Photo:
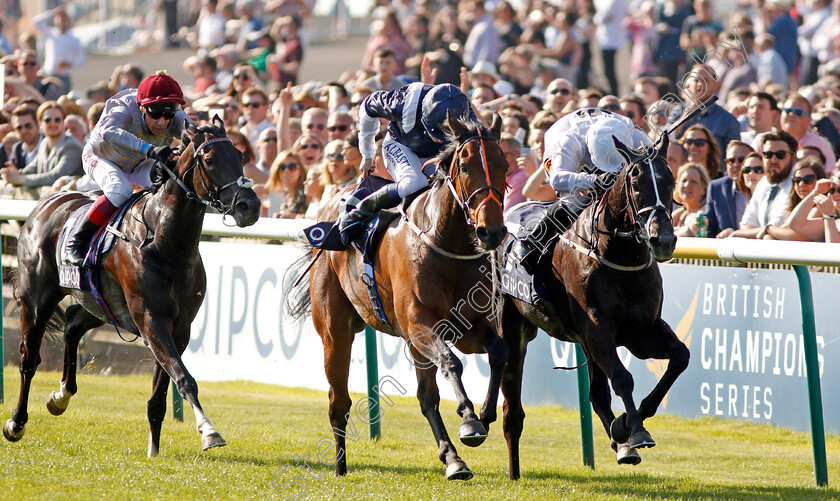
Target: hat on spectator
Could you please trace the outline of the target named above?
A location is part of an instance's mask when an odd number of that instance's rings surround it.
[[[500,96],[505,96],[510,95],[515,93],[514,86],[510,82],[503,80],[499,80],[492,86],[494,91]]]
[[[767,3],[768,6],[773,6],[781,8],[790,10],[794,3],[790,0],[768,0]]]
[[[481,60],[476,63],[471,72],[474,75],[482,74],[491,77],[494,81],[498,81],[500,77],[494,65],[488,61]]]

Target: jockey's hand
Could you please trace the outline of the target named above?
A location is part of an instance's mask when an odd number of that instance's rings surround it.
[[[146,154],[147,158],[155,159],[161,162],[165,163],[173,153],[174,150],[168,146],[162,146],[160,147],[151,147],[147,149]]]
[[[367,178],[370,174],[373,168],[373,159],[367,158],[363,158],[360,167],[361,174],[363,178]]]
[[[598,176],[596,184],[598,187],[605,190],[611,188],[615,183],[618,177],[617,173],[604,172],[599,175]]]

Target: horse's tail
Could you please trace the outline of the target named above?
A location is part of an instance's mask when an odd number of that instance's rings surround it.
[[[64,308],[59,305],[57,305],[53,313],[47,323],[44,334],[47,339],[54,343],[62,342],[64,330],[66,323],[66,316]],[[20,301],[19,278],[19,273],[17,269],[11,269],[6,275],[6,280],[12,287],[14,297],[18,305],[19,310]]]
[[[305,243],[306,252],[292,263],[292,265],[285,272],[283,280],[284,306],[287,316],[295,321],[299,321],[311,313],[311,301],[308,276],[310,268],[310,264],[313,257],[312,251],[313,247]]]

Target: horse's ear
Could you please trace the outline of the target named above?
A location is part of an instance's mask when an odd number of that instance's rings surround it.
[[[615,136],[613,134],[613,141],[616,148],[619,153],[630,163],[634,163],[641,157],[629,148],[623,143]]]
[[[449,111],[447,111],[447,121],[451,130],[456,138],[460,140],[467,134],[467,130],[465,126],[460,122],[460,120]]]
[[[494,111],[493,118],[490,130],[493,137],[498,140],[500,139],[502,126],[502,119],[499,113]]]
[[[670,140],[667,132],[663,132],[661,137],[659,141],[659,146],[657,150],[657,156],[667,157],[667,152],[669,145]]]
[[[212,123],[217,126],[221,128],[223,132],[225,132],[224,121],[220,118],[218,114],[216,114],[212,119]]]
[[[184,121],[181,136],[181,141],[186,148],[192,141],[195,131],[195,125],[191,123],[185,118]]]

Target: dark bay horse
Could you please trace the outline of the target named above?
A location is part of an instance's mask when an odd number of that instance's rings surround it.
[[[180,357],[189,342],[191,324],[205,296],[206,276],[198,248],[204,214],[208,205],[232,216],[237,226],[247,226],[257,222],[261,202],[250,187],[252,182],[243,176],[240,153],[227,138],[222,122],[216,118],[213,123],[196,128],[191,124],[182,135],[182,152],[174,173],[130,209],[121,230],[132,242],[119,240],[103,260],[99,290],[123,329],[143,337],[157,361],[153,377],[153,393],[148,402],[149,437],[148,456],[156,456],[159,449],[161,426],[166,412],[166,395],[171,377],[180,393],[193,408],[203,449],[226,444],[208,420],[198,400],[198,387]],[[58,392],[53,392],[47,400],[47,408],[54,415],[62,414],[76,390],[76,363],[78,342],[88,330],[103,325],[108,318],[90,293],[60,287],[56,257],[57,240],[67,218],[78,208],[93,201],[88,195],[76,192],[59,192],[40,201],[23,226],[18,243],[18,272],[15,294],[21,308],[21,389],[18,403],[2,431],[9,441],[17,441],[23,436],[28,418],[27,406],[31,382],[40,361],[39,350],[44,333],[62,298],[69,294],[79,302],[67,308],[64,332],[65,348],[64,372]]]
[[[501,386],[505,398],[503,427],[509,450],[510,479],[520,478],[519,445],[524,417],[521,401],[522,372],[528,342],[534,339],[539,328],[558,339],[579,344],[586,355],[590,381],[590,400],[616,450],[618,463],[637,464],[641,459],[636,449],[656,445],[643,425],[643,420],[654,415],[664,397],[676,379],[688,365],[689,351],[661,317],[662,282],[657,263],[671,259],[676,242],[671,219],[672,196],[675,180],[664,158],[669,143],[665,135],[657,147],[641,154],[629,150],[616,139],[616,147],[630,162],[614,186],[586,210],[564,240],[555,244],[549,265],[542,268],[549,297],[537,307],[505,294],[502,309],[502,337],[507,341],[510,351]],[[622,364],[616,352],[617,346],[623,346],[640,359],[669,359],[667,369],[658,383],[637,409],[632,395],[634,384],[631,374]],[[610,381],[615,394],[623,401],[626,412],[616,419],[611,407]]]
[[[459,433],[462,442],[469,446],[481,445],[487,434],[485,422],[495,421],[496,402],[492,401],[481,410],[481,420],[477,416],[461,381],[462,365],[447,345],[447,340],[464,353],[488,353],[491,370],[490,392],[497,395],[503,366],[507,356],[506,344],[498,335],[493,312],[491,263],[485,254],[503,241],[507,233],[503,223],[502,206],[508,164],[499,145],[501,118],[495,115],[490,131],[473,122],[467,123],[449,117],[452,134],[448,148],[438,159],[440,167],[429,190],[419,195],[409,207],[403,219],[394,221],[385,233],[376,255],[374,274],[389,325],[379,320],[371,305],[366,287],[359,278],[363,269],[362,256],[352,248],[347,251],[328,252],[312,266],[308,291],[295,291],[304,302],[292,308],[292,315],[303,315],[311,300],[312,319],[324,345],[326,375],[330,386],[329,416],[336,443],[336,476],[346,474],[345,432],[351,404],[347,386],[353,338],[367,324],[378,330],[404,338],[409,345],[418,380],[418,398],[422,413],[430,423],[448,479],[469,479],[473,474],[458,455],[448,435],[438,409],[440,397],[436,381],[437,369],[453,385],[458,403],[457,411],[462,418]],[[332,197],[318,218],[327,221],[336,219],[340,197]]]

